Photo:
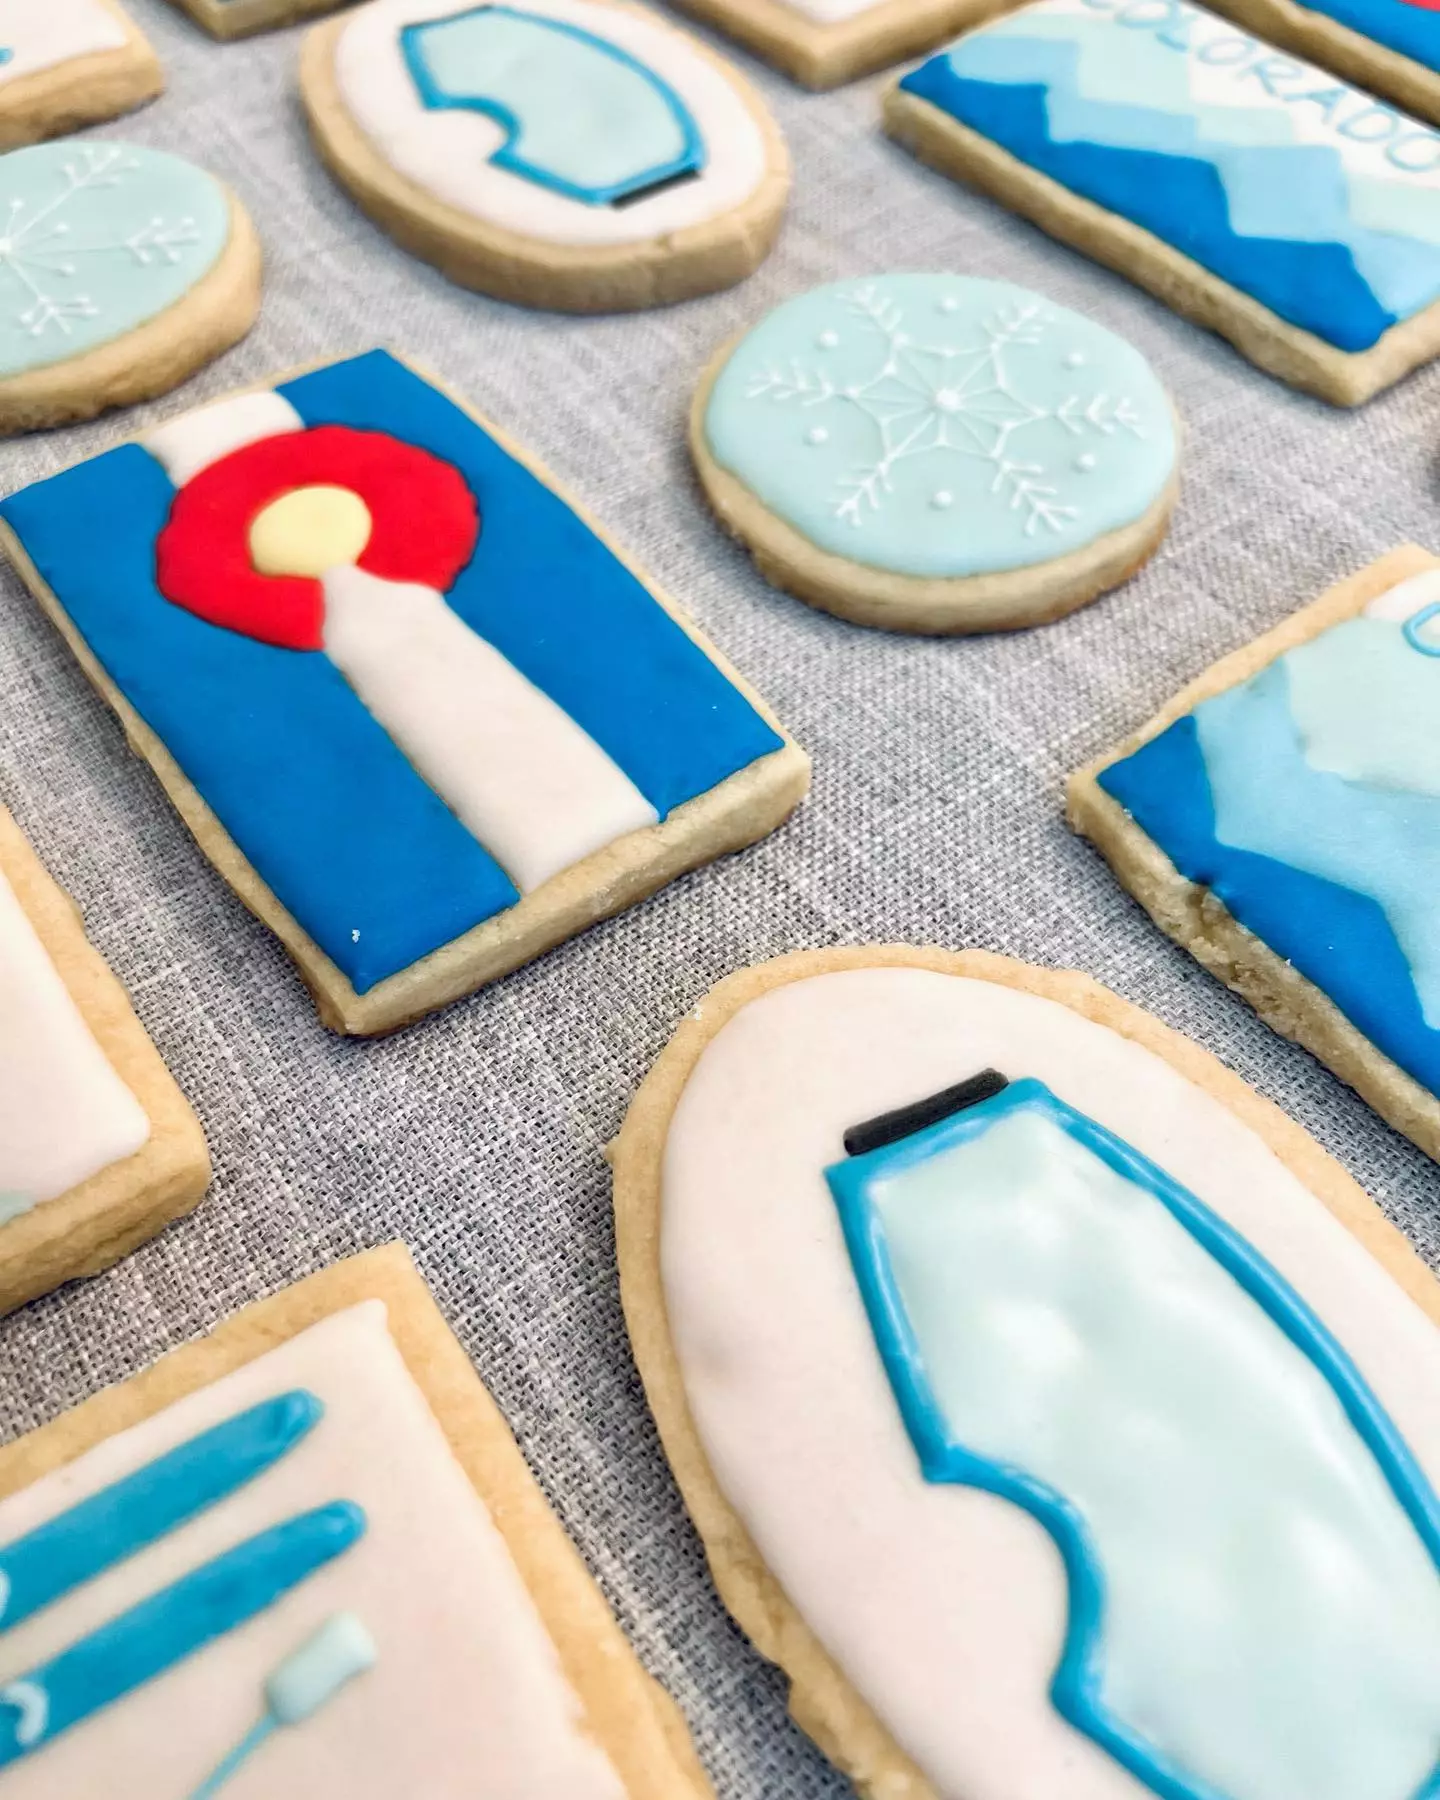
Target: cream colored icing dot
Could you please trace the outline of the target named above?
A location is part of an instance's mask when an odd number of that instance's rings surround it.
[[[363,500],[350,489],[328,484],[317,484],[291,490],[262,509],[251,523],[248,540],[252,563],[262,574],[318,577],[333,568],[355,564],[369,542],[372,528],[371,515]]]

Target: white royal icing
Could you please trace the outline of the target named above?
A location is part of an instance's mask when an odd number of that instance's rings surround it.
[[[133,1154],[147,1141],[150,1129],[148,1116],[103,1053],[5,877],[0,872],[0,1219],[62,1194],[103,1169]]]
[[[1007,1800],[1064,1794],[1067,1800],[1138,1800],[1150,1790],[1060,1716],[1048,1691],[1069,1620],[1065,1577],[1053,1540],[1028,1512],[978,1489],[925,1482],[875,1345],[823,1170],[841,1158],[844,1128],[990,1067],[1035,1078],[1153,1160],[1241,1233],[1299,1292],[1339,1338],[1434,1484],[1440,1477],[1440,1361],[1435,1327],[1239,1118],[1154,1054],[1058,1004],[1016,989],[919,970],[875,969],[827,974],[772,991],[730,1020],[707,1048],[684,1090],[668,1136],[663,1167],[662,1270],[668,1315],[692,1413],[717,1479],[794,1605],[944,1800]]]
[[[678,32],[642,14],[585,0],[523,0],[526,13],[566,22],[611,42],[662,77],[688,105],[706,145],[707,161],[702,174],[621,207],[584,204],[497,166],[488,160],[506,137],[500,125],[480,112],[460,109],[430,110],[422,102],[399,49],[400,28],[473,11],[475,0],[374,0],[353,13],[335,47],[335,77],[347,112],[391,167],[451,206],[498,227],[559,244],[602,246],[635,243],[698,225],[742,204],[755,192],[767,173],[766,146],[759,127],[732,81]]]
[[[263,1744],[225,1787],[225,1800],[398,1800],[623,1800],[623,1788],[608,1758],[585,1730],[579,1701],[500,1533],[460,1466],[389,1334],[383,1303],[372,1300],[329,1318],[232,1374],[107,1441],[67,1467],[0,1503],[0,1543],[9,1541],[195,1434],[294,1387],[310,1390],[326,1409],[317,1426],[279,1462],[218,1506],[5,1634],[0,1672],[31,1669],[100,1624],[245,1538],[317,1506],[342,1498],[363,1507],[368,1528],[357,1544],[258,1616],[6,1770],[6,1800],[43,1800],[104,1794],[107,1800],[150,1800],[193,1793],[224,1752],[255,1725],[267,1674],[334,1613],[354,1614],[376,1646],[377,1662],[314,1716]]]
[[[174,486],[181,487],[204,469],[237,450],[268,437],[304,430],[303,421],[290,403],[271,389],[230,396],[190,411],[142,435],[139,441],[162,465]]]
[[[0,50],[8,50],[10,55],[0,66],[0,88],[12,81],[95,52],[123,48],[128,40],[121,22],[112,11],[97,0],[11,0],[0,6]]]

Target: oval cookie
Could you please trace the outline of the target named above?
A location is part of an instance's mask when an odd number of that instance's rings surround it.
[[[1086,979],[978,953],[872,948],[797,955],[731,977],[695,1008],[640,1091],[614,1152],[621,1286],[637,1358],[668,1454],[727,1603],[761,1650],[788,1673],[796,1716],[868,1795],[920,1800],[1352,1800],[1412,1800],[1433,1790],[1440,1728],[1440,1296],[1430,1275],[1349,1178],[1297,1127],[1192,1043]]]
[[[375,0],[311,31],[302,58],[302,91],[318,151],[336,178],[392,237],[460,283],[517,303],[584,312],[630,309],[675,301],[730,285],[750,273],[770,250],[789,187],[789,158],[780,134],[749,85],[704,47],[644,11],[603,0],[526,0],[525,5],[480,5],[464,0]]]
[[[1012,284],[941,274],[894,274],[830,284],[790,300],[720,352],[703,378],[691,412],[691,448],[705,491],[722,523],[750,547],[768,580],[816,605],[861,624],[925,632],[961,632],[1029,625],[1058,617],[1122,582],[1146,561],[1163,537],[1177,492],[1178,428],[1168,396],[1140,352],[1108,330]]]
[[[13,432],[75,420],[166,392],[243,337],[255,319],[260,297],[260,250],[253,228],[237,199],[213,176],[176,156],[120,142],[66,139],[0,156],[0,216],[8,222],[0,247],[0,431]]]

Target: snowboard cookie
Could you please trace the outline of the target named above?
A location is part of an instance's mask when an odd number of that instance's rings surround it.
[[[1440,352],[1440,135],[1321,70],[1294,59],[1186,0],[1039,0],[963,37],[888,90],[884,111],[889,132],[943,172],[988,192],[1050,233],[1129,277],[1187,316],[1227,338],[1259,367],[1339,405],[1360,403]]]
[[[217,179],[178,157],[132,144],[68,139],[17,150],[0,157],[0,215],[7,223],[0,245],[0,433],[13,433],[80,419],[167,392],[243,337],[254,321],[260,302],[260,251],[255,232],[239,201]]]
[[[163,70],[152,48],[114,0],[17,0],[0,14],[0,151],[113,118],[145,103],[164,90]]]
[[[122,986],[87,940],[76,908],[45,870],[7,812],[0,808],[0,1313],[7,1312],[68,1280],[107,1268],[199,1202],[210,1180],[208,1153],[201,1127],[130,1006]]]
[[[1434,898],[1440,858],[1440,560],[1408,545],[1370,565],[1253,643],[1211,667],[1120,747],[1071,777],[1068,800],[1070,823],[1094,842],[1155,921],[1282,1032],[1300,1042],[1430,1155],[1440,1160],[1440,931]]]
[[[679,614],[501,433],[392,356],[378,350],[212,403],[0,502],[0,538],[221,874],[289,949],[331,1027],[361,1034],[391,1029],[481,985],[702,863],[761,838],[789,815],[808,785],[808,760]]]
[[[772,247],[789,189],[789,157],[778,130],[749,84],[700,43],[641,9],[604,0],[527,0],[523,7],[462,0],[374,0],[312,30],[302,55],[301,86],[316,147],[334,176],[394,239],[459,283],[516,303],[583,312],[619,310],[673,302],[731,285],[751,273]]]
[[[1007,283],[941,274],[893,274],[826,285],[785,303],[717,355],[702,379],[690,413],[690,447],[705,493],[723,525],[750,548],[767,580],[809,602],[858,623],[898,630],[950,633],[1018,627],[1053,620],[1123,582],[1150,557],[1164,536],[1178,487],[1178,425],[1165,391],[1138,350],[1100,325]]]
[[[668,1456],[728,1606],[761,1651],[789,1675],[794,1716],[872,1800],[1140,1800],[1350,1800],[1413,1800],[1433,1787],[1440,1726],[1440,1289],[1407,1244],[1309,1136],[1194,1044],[1081,975],[1041,970],[988,954],[871,947],[786,957],[727,979],[690,1013],[639,1092],[613,1152],[622,1295],[638,1362]]]
[[[99,1794],[130,1800],[166,1795],[229,1800],[436,1800],[566,1796],[568,1800],[703,1800],[710,1794],[676,1707],[642,1669],[528,1471],[508,1429],[399,1244],[351,1259],[237,1315],[206,1337],[0,1451],[0,1567],[7,1578],[6,1685],[0,1689],[0,1766],[15,1800]]]

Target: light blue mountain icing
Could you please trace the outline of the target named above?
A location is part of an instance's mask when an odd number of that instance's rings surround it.
[[[685,101],[658,74],[617,45],[566,22],[505,5],[485,5],[454,16],[404,27],[399,34],[403,55],[426,107],[472,109],[493,118],[509,135],[491,159],[498,166],[574,200],[595,205],[623,203],[659,185],[699,171],[705,163],[703,140]]]
[[[1131,1147],[1027,1078],[991,1099],[896,1144],[827,1169],[868,1312],[926,1479],[989,1489],[1031,1512],[1057,1542],[1069,1578],[1069,1627],[1051,1692],[1058,1710],[1165,1800],[1427,1800],[1440,1786],[1440,1500],[1345,1351],[1279,1274],[1211,1210]]]
[[[831,284],[789,301],[767,316],[735,349],[714,385],[703,422],[708,452],[771,510],[821,549],[866,565],[913,576],[959,577],[1029,566],[1064,555],[1144,516],[1171,478],[1177,451],[1172,413],[1163,389],[1139,351],[1102,327],[1009,283],[940,274],[895,274]]]
[[[1306,759],[1313,769],[1392,789],[1419,792],[1440,798],[1440,662],[1425,645],[1410,642],[1410,622],[1362,616],[1349,619],[1290,651],[1282,659],[1288,676],[1290,709]]]
[[[36,1204],[32,1196],[17,1191],[7,1190],[0,1190],[0,1224],[5,1223],[31,1209]]]
[[[209,174],[174,156],[132,145],[69,138],[0,155],[0,378],[77,357],[119,337],[173,306],[216,264],[229,238],[229,208],[223,189]]]
[[[13,59],[14,51],[10,47],[0,46],[0,67],[2,67]]]

